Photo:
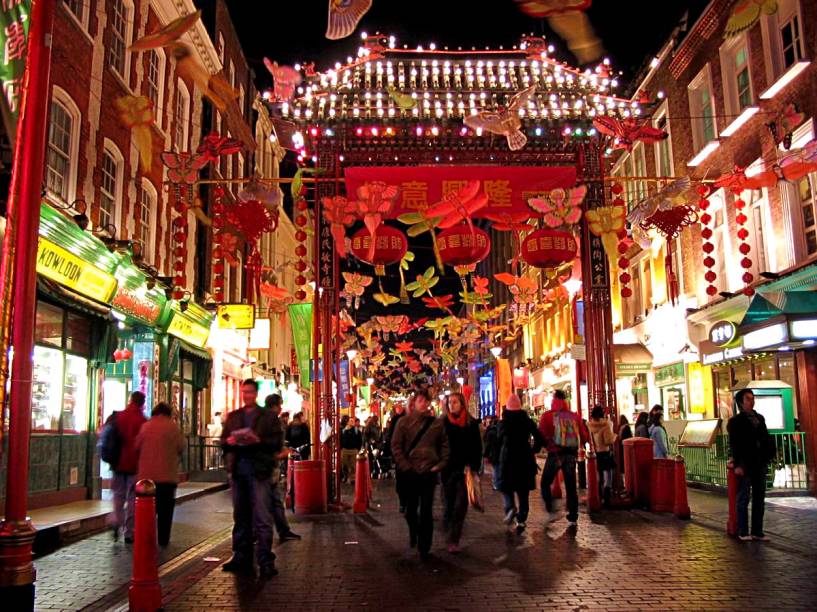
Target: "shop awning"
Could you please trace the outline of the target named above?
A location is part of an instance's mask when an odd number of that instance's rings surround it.
[[[37,288],[40,293],[50,299],[66,307],[75,309],[89,315],[109,320],[111,313],[111,307],[108,305],[83,296],[76,292],[56,282],[38,275],[37,284]]]
[[[747,310],[738,327],[738,333],[743,334],[749,329],[775,317],[791,315],[817,315],[817,291],[787,291],[785,292],[776,292],[758,293],[753,297]]]
[[[198,358],[208,361],[212,361],[212,355],[206,350],[196,347],[181,339],[177,338],[175,339],[179,344],[179,349],[181,353],[184,353],[191,357]]]
[[[652,369],[653,357],[651,353],[643,344],[637,343],[631,344],[615,344],[613,348],[614,361],[617,374],[629,374],[649,371]]]

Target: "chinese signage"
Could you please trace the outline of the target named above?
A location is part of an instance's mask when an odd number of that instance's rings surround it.
[[[167,329],[167,333],[175,336],[197,347],[201,348],[205,347],[209,334],[210,329],[194,321],[187,317],[182,313],[174,311],[173,316]]]
[[[161,315],[163,307],[158,303],[154,301],[142,292],[141,293],[137,290],[132,290],[120,285],[112,301],[112,305],[114,309],[124,314],[142,321],[150,325],[155,325]]]
[[[709,340],[715,345],[721,347],[728,346],[735,340],[737,335],[735,323],[730,321],[719,321],[712,326],[709,331]]]
[[[0,45],[3,55],[0,65],[0,82],[3,88],[2,105],[2,112],[4,124],[10,140],[13,144],[15,140],[17,119],[19,113],[21,90],[25,65],[25,60],[28,34],[31,18],[31,0],[2,0],[0,7]]]
[[[97,268],[54,243],[40,237],[38,251],[36,268],[38,273],[83,295],[99,301],[107,303],[117,286],[116,278],[112,275]]]
[[[513,212],[531,212],[526,200],[553,189],[572,187],[576,181],[575,168],[564,166],[542,167],[451,166],[380,167],[347,167],[344,172],[348,193],[353,193],[366,182],[379,181],[400,187],[397,204],[388,216],[394,218],[405,213],[422,211],[443,199],[445,195],[461,189],[471,180],[481,180],[484,193],[490,198],[487,206],[475,213],[474,217]]]
[[[319,243],[318,256],[319,262],[318,273],[319,285],[321,288],[330,290],[335,288],[334,270],[334,262],[335,252],[330,224],[326,222],[324,215],[320,214],[318,218]]]
[[[339,378],[341,406],[345,408],[350,406],[349,398],[351,391],[350,386],[349,363],[346,359],[340,362],[340,374]]]
[[[302,304],[293,304],[288,306],[292,330],[293,342],[297,356],[298,367],[299,373],[309,372],[311,352],[312,352],[312,304],[306,303]],[[308,377],[302,377],[302,386],[308,386]]]
[[[255,315],[254,306],[250,304],[223,304],[218,306],[217,311],[218,324],[220,328],[227,329],[252,329],[255,324]]]
[[[609,286],[608,266],[606,260],[605,252],[600,237],[590,234],[590,246],[589,251],[591,262],[591,288],[605,289]]]
[[[154,354],[154,342],[149,342],[138,341],[133,343],[133,389],[141,392],[146,396],[145,409],[149,411],[150,407],[154,405],[153,398]]]

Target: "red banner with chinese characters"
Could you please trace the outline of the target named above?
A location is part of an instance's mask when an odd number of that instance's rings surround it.
[[[543,167],[527,166],[435,166],[394,167],[382,166],[362,167],[354,166],[345,168],[344,173],[348,197],[354,200],[357,188],[368,182],[380,181],[400,188],[396,206],[387,218],[395,218],[405,213],[422,211],[441,200],[447,194],[463,187],[469,180],[481,180],[482,188],[489,199],[487,206],[475,213],[474,218],[493,214],[527,212],[534,214],[527,204],[527,200],[552,189],[573,187],[576,182],[576,169],[572,166],[547,166]]]

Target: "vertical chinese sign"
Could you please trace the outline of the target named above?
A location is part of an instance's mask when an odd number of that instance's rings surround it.
[[[16,128],[20,105],[20,99],[25,63],[26,49],[31,11],[31,0],[0,0],[0,37],[3,56],[0,65],[0,82],[3,90],[2,103],[2,116],[5,128],[13,147],[15,141]]]
[[[302,375],[301,378],[301,386],[306,387],[310,387],[309,376],[303,376],[303,373],[309,372],[311,354],[312,350],[312,304],[308,303],[301,304],[293,304],[288,306],[292,330],[294,349],[297,355],[298,369]]]
[[[592,274],[591,279],[591,287],[594,289],[605,289],[609,288],[609,274],[607,262],[601,238],[591,234],[590,237],[590,246],[589,250]]]

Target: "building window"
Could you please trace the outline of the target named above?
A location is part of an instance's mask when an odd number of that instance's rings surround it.
[[[696,152],[700,150],[708,143],[716,139],[717,135],[717,129],[715,115],[714,100],[712,94],[711,76],[708,64],[693,80],[688,87],[689,104],[693,135],[693,143]]]
[[[727,262],[729,255],[727,251],[727,227],[725,210],[722,192],[720,192],[721,195],[717,198],[709,197],[714,223],[712,241],[714,248],[712,255],[715,260],[714,272],[716,273],[717,277],[714,284],[720,291],[728,291],[729,285]]]
[[[80,0],[64,0],[63,4],[76,18],[79,23],[84,27],[86,27],[86,9],[87,3]]]
[[[720,49],[720,54],[724,92],[724,97],[727,114],[733,117],[737,116],[747,107],[753,103],[753,96],[747,38],[745,34],[728,40]]]
[[[148,263],[152,261],[153,242],[152,238],[154,229],[152,221],[157,204],[157,199],[155,189],[147,181],[143,181],[139,199],[139,204],[136,211],[136,238],[142,249],[144,261]]]
[[[753,239],[752,250],[752,257],[755,268],[758,272],[768,271],[772,271],[767,257],[766,236],[767,228],[771,226],[765,223],[765,210],[768,204],[766,197],[765,190],[754,190],[750,192],[748,199],[749,211],[748,215],[752,225],[750,233]]]
[[[671,135],[667,112],[667,104],[665,101],[653,121],[654,127],[664,130],[670,135],[667,138],[658,142],[654,145],[655,149],[655,163],[658,176],[673,176],[673,167],[671,143]]]
[[[45,176],[46,190],[53,196],[65,202],[70,202],[74,199],[76,179],[76,162],[79,146],[78,135],[79,111],[71,99],[61,90],[55,88],[50,110]]]
[[[778,3],[778,26],[781,55],[784,70],[803,59],[803,45],[798,2],[791,0],[785,1]]]
[[[164,65],[165,59],[160,50],[152,50],[147,52],[146,89],[147,98],[152,101],[157,124],[161,128],[162,123],[160,106],[161,108],[163,89]]]
[[[217,37],[218,45],[217,51],[220,63],[223,67],[225,56],[225,43],[223,35],[219,32]]]
[[[228,75],[230,86],[234,88],[235,86],[235,66],[232,60],[230,60],[229,65]]]
[[[795,187],[797,202],[800,208],[802,216],[802,223],[805,241],[805,251],[808,256],[814,255],[817,251],[817,221],[815,213],[815,204],[814,175],[810,175],[802,178],[797,181]]]
[[[639,143],[634,146],[632,156],[632,172],[631,176],[642,177],[647,176],[646,168],[645,149],[643,143]],[[647,196],[647,186],[645,181],[634,181],[635,200],[632,204],[639,202]]]
[[[245,111],[245,91],[243,85],[239,85],[239,90],[238,103],[240,111],[243,117]]]
[[[124,0],[113,0],[110,13],[111,39],[109,49],[109,63],[114,70],[127,84],[127,48],[129,44],[128,36],[130,16],[130,12],[129,7]]]
[[[177,89],[175,116],[175,129],[174,142],[177,151],[186,151],[187,147],[190,101],[187,89],[183,82],[179,79]]]
[[[98,226],[102,228],[111,225],[116,225],[118,206],[121,196],[122,158],[121,154],[110,145],[104,148],[101,170],[102,179],[101,184],[101,195],[99,205],[99,217]]]

